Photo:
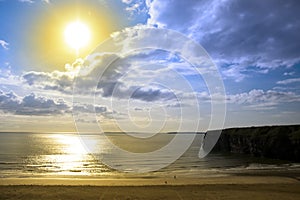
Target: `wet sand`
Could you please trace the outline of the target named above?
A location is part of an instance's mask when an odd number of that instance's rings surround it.
[[[129,199],[220,199],[276,199],[300,199],[300,183],[297,179],[288,177],[264,176],[229,176],[225,177],[204,178],[196,179],[164,179],[160,178],[148,179],[61,179],[43,179],[39,178],[31,179],[26,178],[12,179],[0,179],[0,199]]]

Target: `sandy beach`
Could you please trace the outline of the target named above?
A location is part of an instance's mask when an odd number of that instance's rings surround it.
[[[78,145],[74,142],[77,136],[72,134],[66,135],[39,134],[34,133],[22,134],[10,134],[2,133],[2,137],[0,147],[4,148],[3,153],[0,157],[1,162],[0,191],[0,199],[103,199],[204,199],[284,199],[300,199],[300,164],[286,161],[259,159],[244,155],[227,155],[219,153],[211,154],[203,160],[199,160],[197,156],[199,149],[197,145],[193,146],[177,161],[167,167],[157,171],[147,173],[119,172],[113,170],[84,152],[78,151]],[[134,165],[140,168],[145,166],[145,162],[137,162],[132,158],[122,164],[129,166]],[[10,148],[14,145],[28,150],[22,151],[16,148]],[[146,160],[150,165],[153,160]],[[62,142],[71,141],[66,144]]]
[[[54,178],[48,179],[35,178],[29,179],[14,179],[10,178],[4,179],[0,179],[0,199],[129,199],[220,199],[300,199],[300,183],[297,179],[289,177],[263,176],[230,176],[228,177],[222,177],[194,179],[164,179],[160,178],[148,179],[68,179],[62,178],[58,179]]]

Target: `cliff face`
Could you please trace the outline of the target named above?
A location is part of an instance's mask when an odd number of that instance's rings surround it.
[[[259,127],[239,128],[235,128],[227,129],[223,130],[221,135],[218,141],[213,150],[214,151],[220,151],[238,153],[250,154],[254,156],[287,160],[299,162],[300,160],[300,125],[292,125],[290,126],[271,126]]]

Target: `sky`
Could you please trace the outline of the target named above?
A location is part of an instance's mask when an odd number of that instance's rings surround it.
[[[221,127],[212,123],[212,118],[225,127],[259,126],[264,125],[300,124],[300,18],[299,13],[300,3],[296,0],[244,0],[213,0],[209,1],[199,0],[180,1],[172,0],[112,0],[0,0],[0,131],[23,131],[72,132],[77,130],[88,131],[115,131],[144,132],[190,130],[202,131]],[[83,22],[89,29],[91,34],[89,43],[76,51],[66,44],[64,32],[68,24],[77,20]],[[200,61],[208,61],[208,65],[202,63],[195,67],[197,55]],[[137,49],[149,45],[157,49]],[[104,71],[103,66],[113,60]],[[121,50],[115,53],[113,47]],[[195,43],[200,46],[189,46]],[[224,106],[226,112],[221,111]]]

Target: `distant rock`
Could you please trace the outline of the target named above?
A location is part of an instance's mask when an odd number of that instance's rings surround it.
[[[237,153],[250,154],[257,157],[263,157],[270,158],[287,160],[299,162],[300,160],[300,125],[289,125],[287,126],[268,126],[260,127],[238,128],[232,128],[223,130],[221,135],[218,141],[213,150],[214,152],[218,151],[227,152]]]

